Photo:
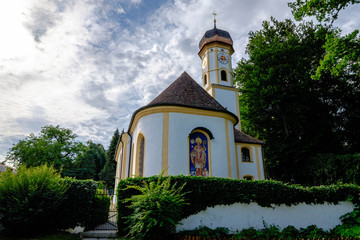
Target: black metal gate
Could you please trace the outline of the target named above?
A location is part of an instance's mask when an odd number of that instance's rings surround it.
[[[114,195],[110,195],[110,201],[111,201],[107,219],[106,222],[100,225],[96,226],[94,230],[111,231],[117,230],[117,223],[116,225],[117,218],[117,214],[116,207],[112,202],[113,197],[117,197]]]

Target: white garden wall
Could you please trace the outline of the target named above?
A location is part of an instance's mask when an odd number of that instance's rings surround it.
[[[287,206],[283,204],[279,206],[273,204],[271,208],[266,207],[262,207],[255,203],[246,204],[238,203],[230,205],[220,205],[206,209],[181,221],[177,226],[176,231],[188,230],[192,230],[201,226],[205,226],[214,229],[218,227],[225,227],[233,231],[245,229],[252,227],[256,229],[264,229],[264,223],[270,226],[274,224],[281,229],[291,225],[297,228],[306,228],[307,226],[314,225],[325,230],[329,230],[333,228],[337,225],[341,224],[340,217],[345,214],[354,210],[354,205],[350,202],[341,202],[335,205],[329,203],[313,205],[309,205],[302,203],[297,205]]]

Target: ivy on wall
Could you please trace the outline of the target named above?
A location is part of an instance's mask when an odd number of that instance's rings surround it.
[[[312,204],[321,204],[325,202],[336,204],[341,201],[351,201],[355,204],[359,204],[360,186],[351,184],[333,185],[310,187],[305,187],[298,185],[285,184],[281,182],[270,180],[252,181],[210,177],[207,178],[203,177],[179,176],[171,176],[171,183],[181,187],[185,182],[186,184],[182,191],[186,192],[185,199],[188,204],[182,211],[183,217],[184,218],[204,210],[208,207],[213,207],[217,205],[230,205],[236,203],[247,203],[254,202],[263,207],[271,207],[271,204],[279,205],[284,204],[289,206],[301,203]],[[127,226],[126,221],[124,221],[124,217],[128,216],[131,212],[124,200],[135,194],[140,194],[134,189],[126,189],[128,185],[142,185],[144,181],[149,182],[157,180],[157,176],[144,178],[129,178],[125,180],[121,180],[118,185],[118,191],[117,195],[118,205],[118,225],[120,233],[125,233]]]

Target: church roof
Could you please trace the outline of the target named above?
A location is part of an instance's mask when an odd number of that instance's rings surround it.
[[[202,38],[199,43],[199,47],[200,51],[206,44],[213,42],[221,42],[232,46],[233,44],[232,38],[231,38],[230,34],[226,31],[216,28],[216,26],[214,23],[214,28],[210,30],[207,31]]]
[[[194,80],[189,76],[187,72],[183,72],[181,76],[176,79],[173,83],[151,102],[145,107],[160,105],[170,105],[190,107],[208,110],[212,110],[217,111],[228,113],[236,117],[235,115],[230,112],[225,108],[210,95]]]
[[[231,115],[238,123],[239,119],[236,115],[229,111],[218,102],[209,94],[193,79],[189,76],[187,72],[183,72],[181,76],[177,78],[174,82],[152,101],[147,105],[135,111],[132,117],[129,128],[130,129],[135,116],[137,113],[147,108],[158,106],[178,106],[199,109],[221,112]]]
[[[234,129],[234,132],[235,142],[244,143],[260,144],[263,145],[264,143],[264,142],[248,135],[236,129]]]

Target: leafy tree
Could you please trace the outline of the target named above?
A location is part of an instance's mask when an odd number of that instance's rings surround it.
[[[315,16],[320,22],[323,21],[333,23],[337,18],[340,11],[344,9],[349,5],[358,4],[360,1],[358,0],[296,0],[296,2],[292,2],[288,3],[289,6],[292,10],[292,12],[296,20],[300,20],[307,16]]]
[[[32,133],[23,140],[21,140],[11,148],[6,157],[6,161],[12,162],[18,165],[22,165],[24,164],[30,167],[40,166],[44,164],[53,165],[55,169],[65,171],[71,168],[74,161],[79,155],[83,154],[86,149],[86,146],[80,142],[76,141],[76,136],[70,129],[62,128],[59,125],[55,126],[49,125],[42,128],[39,136],[36,136]]]
[[[77,178],[78,179],[90,179],[99,180],[99,174],[105,164],[106,158],[105,151],[102,145],[103,144],[99,144],[93,143],[90,139],[87,144],[87,148],[83,155],[79,155],[74,164],[72,168],[68,171],[64,173],[64,175]]]
[[[325,72],[329,72],[334,76],[340,79],[345,86],[346,84],[347,92],[345,92],[341,101],[342,108],[339,114],[341,117],[341,124],[344,130],[342,134],[344,135],[348,151],[353,152],[359,151],[360,147],[360,138],[358,137],[360,133],[360,43],[359,30],[355,30],[350,34],[343,36],[341,34],[341,29],[336,29],[338,30],[327,33],[326,40],[323,46],[326,53],[321,60],[316,72],[312,77],[318,80]],[[360,0],[297,0],[289,5],[296,20],[300,20],[307,16],[315,16],[321,23],[330,28],[338,16],[338,13],[350,5],[359,4]]]
[[[328,34],[326,43],[325,43],[324,47],[327,53],[322,60],[320,65],[314,78],[318,79],[323,71],[330,70],[333,75],[340,76],[342,75],[344,71],[348,73],[352,73],[353,77],[359,82],[360,72],[360,45],[359,30],[356,30],[345,36],[341,36],[338,34],[332,33]],[[320,0],[298,0],[295,2],[288,4],[296,20],[301,20],[306,16],[315,16],[318,20],[326,25],[331,24],[327,27],[331,27],[333,23],[337,18],[340,11],[346,8],[347,6],[360,3],[360,0],[326,0],[328,1]],[[339,29],[337,33],[342,33]]]
[[[106,162],[104,167],[100,173],[100,180],[103,180],[109,190],[114,190],[116,171],[116,159],[115,161],[116,147],[120,136],[118,128],[116,129],[111,140],[109,148],[106,153]]]
[[[265,149],[266,165],[269,175],[274,178],[289,181],[294,178],[299,182],[311,182],[311,178],[303,168],[311,163],[311,157],[319,153],[325,153],[329,152],[338,153],[342,151],[343,140],[337,133],[343,129],[338,115],[341,108],[341,98],[347,89],[341,81],[326,72],[316,81],[310,77],[316,73],[319,60],[326,54],[322,47],[330,30],[319,25],[315,26],[311,23],[302,23],[298,25],[289,20],[281,22],[272,18],[271,22],[265,21],[261,30],[256,32],[250,32],[249,42],[246,51],[249,55],[249,59],[242,59],[235,70],[235,83],[239,88],[240,94],[240,107],[243,130],[261,138],[266,142]]]

